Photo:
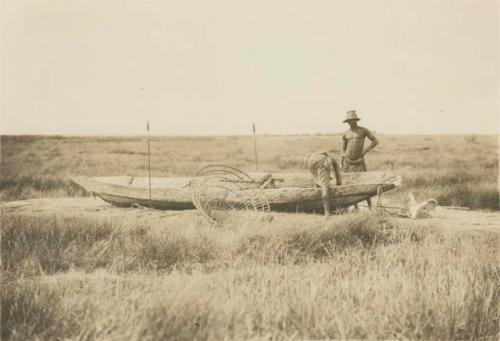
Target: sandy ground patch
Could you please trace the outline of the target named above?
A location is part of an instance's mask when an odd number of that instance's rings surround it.
[[[52,215],[64,217],[78,217],[132,221],[136,221],[156,225],[160,225],[168,220],[169,226],[177,221],[184,224],[188,218],[194,222],[205,220],[200,213],[194,210],[168,211],[114,207],[98,198],[75,198],[65,197],[63,198],[53,198],[33,199],[0,203],[2,212],[33,216],[42,215]],[[433,213],[433,217],[415,220],[420,223],[428,223],[441,228],[452,231],[491,231],[500,233],[500,212],[491,211],[453,210],[438,207]],[[325,222],[324,218],[320,215],[279,213],[272,212],[272,225],[287,221],[298,219],[308,224],[321,224]],[[400,223],[413,221],[411,219],[395,218]],[[336,219],[335,215],[332,219]]]

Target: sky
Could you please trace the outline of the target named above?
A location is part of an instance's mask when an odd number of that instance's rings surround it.
[[[2,0],[1,89],[1,134],[139,135],[145,133],[146,121],[150,121],[152,135],[175,135],[248,134],[254,121],[259,133],[301,134],[306,133],[338,133],[348,128],[342,121],[347,111],[355,109],[361,118],[360,124],[378,132],[392,134],[499,134],[499,2],[495,0],[406,0],[223,1],[44,0]]]

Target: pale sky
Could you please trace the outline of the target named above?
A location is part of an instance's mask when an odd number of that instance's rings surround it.
[[[260,133],[319,133],[339,132],[348,128],[342,121],[347,110],[356,109],[363,120],[359,123],[378,132],[407,134],[448,133],[498,133],[499,99],[499,6],[497,0],[395,0],[231,1],[23,0],[2,0],[1,132],[7,134],[144,134],[147,119],[151,120],[152,134],[249,134],[254,120]]]

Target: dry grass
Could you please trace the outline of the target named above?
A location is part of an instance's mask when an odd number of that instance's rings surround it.
[[[425,229],[392,229],[390,233],[384,233],[378,220],[372,215],[345,216],[334,220],[317,224],[312,228],[290,218],[276,223],[270,222],[250,229],[242,228],[220,228],[208,225],[202,219],[179,231],[178,226],[166,222],[159,226],[140,225],[136,222],[127,224],[83,218],[34,217],[5,214],[2,220],[2,237],[3,267],[8,273],[27,275],[51,274],[77,267],[89,272],[101,268],[118,273],[134,271],[142,272],[156,270],[167,271],[205,265],[212,268],[228,261],[244,263],[249,259],[264,265],[269,263],[298,264],[330,256],[337,251],[372,248],[406,238],[417,240],[424,238]]]
[[[248,230],[234,228],[222,229],[202,224],[175,230],[170,225],[163,231],[136,225],[119,226],[109,222],[93,220],[5,216],[2,225],[3,280],[2,285],[2,337],[15,339],[36,338],[133,339],[197,339],[288,338],[447,339],[495,338],[498,333],[500,292],[499,236],[495,234],[443,234],[422,222],[402,226],[392,223],[384,230],[376,215],[357,214],[306,227],[290,217],[289,223],[276,226],[271,223]]]
[[[477,136],[472,144],[460,136],[390,136],[380,135],[381,144],[367,156],[369,169],[376,170],[389,170],[403,177],[404,190],[413,192],[420,199],[434,197],[443,205],[464,206],[476,208],[499,209],[498,174],[498,145],[496,136]],[[84,195],[80,191],[68,185],[65,179],[70,175],[107,176],[116,175],[147,176],[147,150],[145,139],[140,137],[78,137],[44,136],[2,136],[1,154],[2,160],[0,189],[3,200],[11,200],[38,197],[70,195]],[[249,136],[231,136],[227,137],[152,137],[152,174],[156,176],[191,175],[204,165],[216,163],[228,164],[247,170],[253,170],[253,139]],[[340,135],[326,136],[259,136],[259,151],[260,169],[270,171],[306,171],[304,161],[311,151],[330,149],[340,150]]]
[[[458,339],[499,339],[500,294],[499,235],[494,233],[442,232],[424,221],[390,221],[384,225],[375,214],[354,214],[335,217],[328,221],[309,215],[278,215],[273,221],[245,229],[236,226],[214,227],[186,214],[157,220],[135,219],[41,216],[27,216],[3,212],[1,219],[2,280],[1,285],[2,318],[1,327],[2,339],[156,340],[161,339]],[[443,204],[498,210],[498,159],[496,137],[478,136],[471,143],[463,137],[410,137],[380,136],[381,144],[369,157],[369,168],[383,170],[390,169],[404,179],[404,192],[393,194],[395,199],[412,190],[418,199],[434,196]],[[70,175],[147,175],[145,140],[140,138],[2,136],[1,192],[3,200],[67,195],[79,196],[84,194],[67,185],[65,178]],[[209,163],[228,163],[247,170],[253,169],[251,137],[155,137],[152,142],[153,176],[188,175]],[[339,146],[339,136],[261,136],[260,167],[270,171],[305,171],[303,161],[308,152]]]

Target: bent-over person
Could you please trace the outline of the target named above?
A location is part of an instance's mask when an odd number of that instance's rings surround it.
[[[339,163],[326,152],[314,152],[309,156],[307,163],[309,169],[312,175],[314,182],[322,189],[322,198],[325,217],[329,217],[331,212],[330,203],[330,176],[332,172],[335,174],[336,182],[337,186],[342,184]]]
[[[360,119],[354,110],[347,112],[346,118],[343,122],[349,124],[350,128],[343,134],[342,141],[342,149],[341,160],[343,171],[347,173],[352,172],[366,172],[367,170],[366,163],[364,157],[364,155],[378,145],[379,141],[370,131],[369,129],[357,125],[357,123]],[[371,143],[365,150],[364,146],[365,138],[369,139]],[[367,202],[369,208],[371,209],[371,200],[369,198]],[[355,209],[357,210],[359,206],[355,205]]]

